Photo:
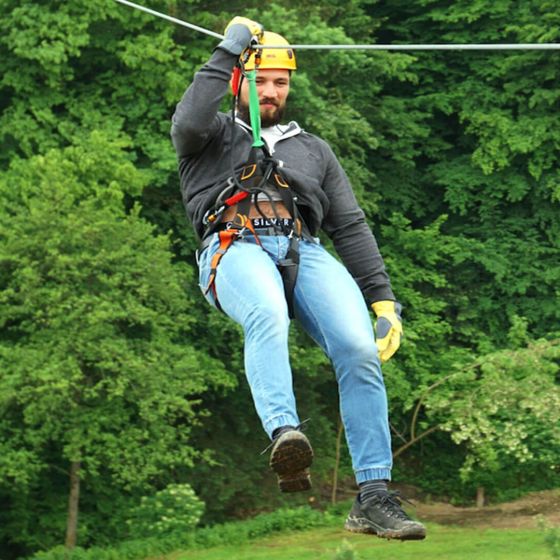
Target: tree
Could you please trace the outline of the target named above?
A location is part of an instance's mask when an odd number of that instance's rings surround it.
[[[461,479],[470,485],[477,485],[483,499],[483,487],[489,484],[496,494],[496,479],[504,476],[505,465],[511,471],[527,470],[544,473],[541,477],[545,486],[558,475],[558,458],[560,454],[560,388],[556,380],[559,370],[560,340],[539,340],[527,343],[526,322],[520,320],[510,331],[511,339],[523,333],[523,339],[513,344],[524,344],[515,349],[499,350],[478,358],[465,367],[456,366],[446,375],[424,389],[414,408],[410,425],[401,435],[409,436],[395,453],[396,457],[430,434],[438,430],[449,433],[453,442],[466,450],[460,471]]]
[[[78,506],[81,484],[106,475],[128,489],[141,488],[165,474],[170,468],[190,466],[199,454],[189,443],[190,432],[202,413],[197,395],[211,387],[228,385],[228,377],[219,364],[194,349],[189,342],[191,295],[184,292],[189,270],[173,260],[168,237],[154,235],[154,227],[140,217],[137,205],[126,211],[125,197],[139,192],[146,179],[129,161],[121,141],[94,134],[82,145],[50,151],[44,156],[13,161],[9,171],[0,176],[0,371],[0,431],[1,435],[0,470],[4,491],[31,493],[41,473],[50,468],[54,450],[57,464],[69,468],[70,484],[66,545],[76,545]]]
[[[558,459],[560,455],[560,388],[555,380],[559,372],[560,340],[539,340],[523,348],[494,352],[477,361],[469,374],[462,373],[463,380],[455,380],[452,393],[445,392],[430,399],[426,404],[431,413],[444,412],[446,419],[441,427],[450,433],[454,443],[466,445],[468,452],[460,474],[463,479],[479,482],[492,479],[491,474],[499,475],[505,465],[512,462],[529,465],[534,473],[541,469],[550,473],[548,479],[558,475]]]
[[[409,440],[411,423],[416,437],[451,420],[452,413],[464,418],[462,386],[482,387],[486,381],[459,375],[449,384],[445,378],[501,352],[518,351],[508,334],[521,316],[535,339],[555,340],[560,310],[557,293],[560,276],[558,165],[559,69],[556,52],[473,53],[403,53],[300,50],[287,115],[309,131],[325,137],[343,162],[381,247],[398,298],[404,305],[405,338],[400,351],[384,369],[389,394],[396,449]],[[243,514],[280,503],[272,476],[261,483],[267,460],[255,461],[265,443],[244,382],[241,332],[199,298],[194,253],[198,242],[185,218],[178,184],[175,155],[167,134],[174,105],[216,43],[214,39],[107,0],[33,2],[5,1],[0,27],[0,169],[4,170],[1,220],[31,209],[48,188],[31,197],[41,161],[49,161],[49,183],[65,185],[55,204],[63,209],[68,190],[83,186],[77,201],[94,193],[88,212],[104,224],[94,236],[107,251],[90,258],[81,268],[99,266],[112,281],[150,269],[133,258],[110,260],[109,236],[173,254],[173,271],[184,281],[187,311],[169,329],[183,329],[185,352],[190,350],[204,379],[192,377],[201,387],[192,415],[205,413],[204,422],[191,423],[187,445],[193,447],[194,468],[178,466],[152,478],[151,494],[171,483],[190,482],[203,497],[213,497],[206,522]],[[434,0],[402,2],[379,0],[302,0],[279,3],[152,0],[150,7],[220,33],[234,14],[255,18],[297,43],[398,43],[558,41],[559,15],[550,2],[498,0],[492,3],[455,2],[448,7]],[[27,431],[23,405],[13,398],[4,410],[2,434],[14,444],[0,460],[12,481],[16,473],[27,494],[4,484],[0,494],[10,500],[12,514],[1,519],[0,530],[37,549],[57,539],[39,543],[39,534],[52,535],[68,484],[68,459],[58,447],[39,448],[19,439]],[[314,481],[330,481],[337,433],[337,393],[328,362],[296,328],[291,339],[296,389],[318,457],[314,467]],[[396,478],[408,478],[460,499],[469,494],[457,473],[468,455],[482,461],[470,439],[454,444],[449,433],[437,428],[397,457]],[[87,542],[89,533],[105,543],[122,537],[118,521],[141,493],[126,489],[112,462],[102,459],[95,476],[82,463],[81,540]],[[28,372],[46,356],[55,361],[48,335],[26,332],[25,309],[45,312],[37,299],[9,305],[14,318],[2,327],[3,360],[16,355],[17,344],[28,344],[17,393],[31,393],[38,381]],[[533,488],[534,471],[550,485],[542,462],[519,459],[492,445],[487,449],[516,479],[486,468],[494,487]],[[78,338],[95,359],[131,355],[116,343],[95,346],[101,339],[94,326],[118,306],[98,306],[96,315],[83,305],[83,315],[99,318]],[[25,236],[56,234],[33,213],[33,224],[8,238],[11,253],[16,245],[36,247],[35,262],[45,260],[42,240],[24,241]],[[77,223],[65,226],[67,243],[54,244],[54,255],[70,253],[91,237],[72,233],[86,229],[85,210],[67,209]],[[1,273],[2,288],[17,270],[19,283],[32,282],[35,268],[26,265],[31,254],[19,248]],[[144,310],[130,326],[123,318],[111,340],[137,339],[135,349],[148,342],[143,338]],[[436,407],[436,400],[456,390],[458,407]],[[130,413],[127,429],[146,429],[145,415]],[[89,416],[114,414],[105,410],[108,399],[98,398]],[[90,280],[93,301],[109,280]],[[347,456],[342,453],[341,476],[353,477]],[[118,301],[131,317],[138,313],[128,298]],[[538,368],[542,384],[549,383],[548,366]],[[76,273],[77,285],[85,295],[86,278]],[[165,291],[158,276],[149,293]],[[500,414],[484,417],[499,429]],[[222,384],[207,383],[228,370]],[[485,418],[471,416],[468,424],[474,427]],[[531,414],[520,425],[538,425]],[[17,199],[25,182],[26,199]],[[172,244],[157,236],[170,234]]]

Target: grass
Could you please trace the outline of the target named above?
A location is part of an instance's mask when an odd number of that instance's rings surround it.
[[[337,550],[344,541],[348,542],[355,552],[354,560],[550,560],[551,556],[544,543],[543,533],[536,529],[512,530],[463,528],[428,525],[428,536],[425,541],[407,542],[388,541],[365,535],[358,535],[346,532],[339,528],[330,527],[260,539],[244,545],[222,546],[201,550],[192,550],[174,553],[163,558],[167,560],[335,560]]]

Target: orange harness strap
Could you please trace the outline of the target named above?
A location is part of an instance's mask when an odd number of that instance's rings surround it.
[[[250,219],[245,216],[237,214],[241,222],[241,227],[234,227],[218,232],[220,244],[212,258],[210,275],[208,284],[204,293],[206,295],[211,290],[218,308],[221,309],[219,305],[215,284],[217,268],[222,258],[231,246],[237,239],[241,238],[244,230],[247,229],[253,234],[258,245],[262,247],[262,244],[258,236]]]

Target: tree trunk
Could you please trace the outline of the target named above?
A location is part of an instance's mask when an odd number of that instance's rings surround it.
[[[340,460],[340,456],[341,442],[343,431],[343,424],[340,416],[339,415],[338,425],[338,429],[336,443],[336,447],[335,466],[333,476],[333,480],[331,500],[332,504],[336,504],[336,499],[338,483],[338,476]]]
[[[485,503],[485,490],[483,486],[479,486],[477,487],[476,498],[476,505],[479,509],[480,508],[484,507]]]
[[[75,547],[77,543],[78,512],[79,510],[80,484],[80,469],[81,463],[78,461],[73,461],[70,466],[70,488],[68,506],[67,527],[65,544],[66,548],[71,549]]]

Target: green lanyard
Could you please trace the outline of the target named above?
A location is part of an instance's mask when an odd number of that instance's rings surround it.
[[[256,70],[247,71],[246,77],[249,83],[249,106],[250,120],[253,136],[253,147],[261,147],[265,145],[261,138],[260,104],[259,103],[258,94],[256,84]]]

